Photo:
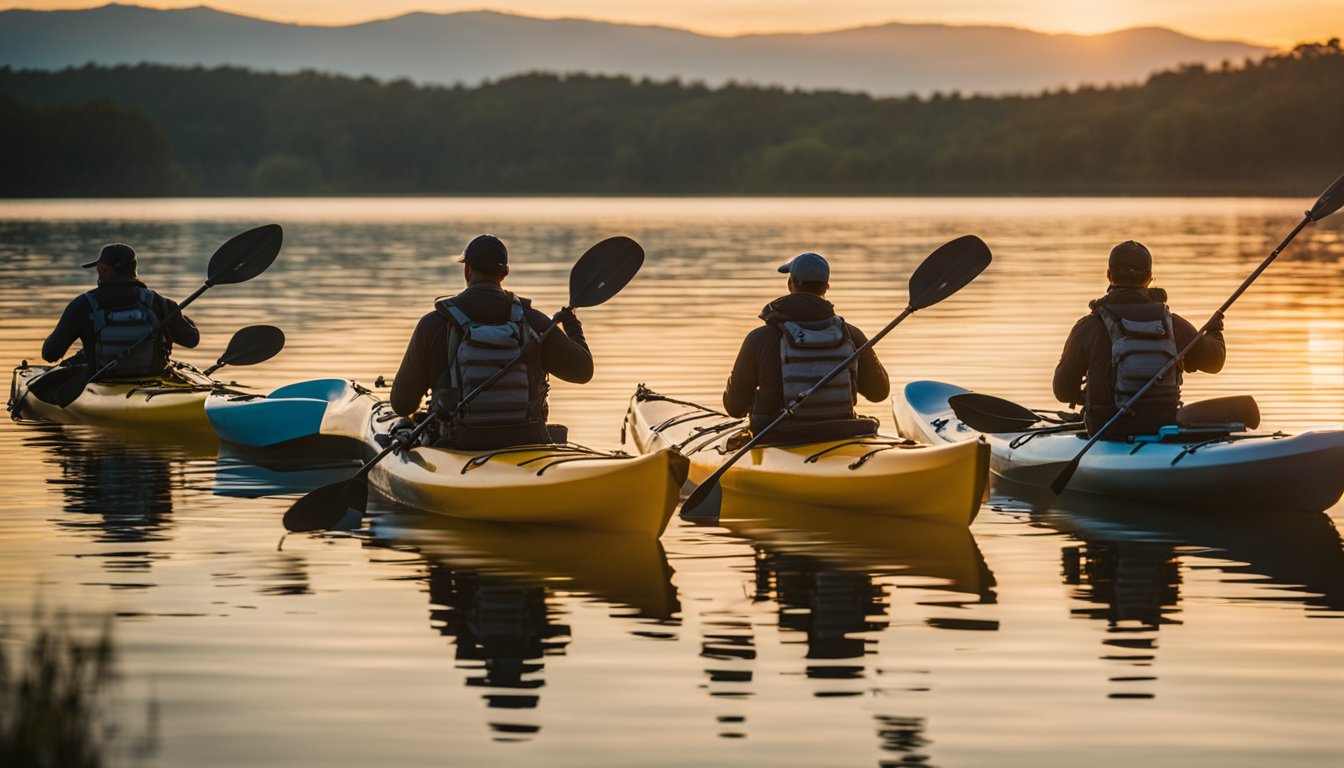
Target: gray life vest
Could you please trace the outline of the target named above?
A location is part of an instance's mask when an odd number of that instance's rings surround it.
[[[836,315],[820,321],[784,321],[778,324],[781,333],[780,354],[783,398],[786,405],[843,362],[856,349],[846,332],[844,320]],[[855,399],[853,381],[853,363],[806,399],[795,411],[794,418],[817,420],[854,418]]]
[[[159,320],[152,305],[154,295],[149,289],[140,287],[136,304],[111,308],[100,307],[91,290],[84,295],[92,308],[91,315],[94,330],[93,337],[92,363],[96,369],[101,369],[146,336],[154,332]],[[157,338],[144,341],[119,360],[107,376],[117,378],[156,375],[162,367],[162,337],[156,333]]]
[[[446,303],[441,305],[452,318],[448,342],[450,384],[453,394],[449,407],[454,407],[460,399],[480,386],[516,357],[530,350],[537,341],[538,336],[526,321],[522,303],[514,297],[508,322],[494,324],[480,323],[470,319],[460,308]],[[540,419],[539,407],[533,402],[529,361],[525,355],[522,360],[511,366],[505,374],[478,395],[463,410],[455,422],[468,427],[484,427],[517,425]]]
[[[1117,408],[1122,406],[1165,365],[1178,354],[1174,333],[1174,325],[1169,308],[1161,304],[1160,318],[1138,319],[1122,316],[1120,307],[1143,307],[1142,314],[1158,314],[1147,305],[1113,305],[1099,304],[1096,309],[1110,336],[1114,377],[1114,400]],[[1140,402],[1147,408],[1160,407],[1174,407],[1179,403],[1182,380],[1181,366],[1176,365],[1147,391]],[[1139,314],[1129,310],[1126,314]]]

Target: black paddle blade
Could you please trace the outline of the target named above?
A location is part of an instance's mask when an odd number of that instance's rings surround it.
[[[1319,221],[1344,207],[1344,175],[1341,175],[1317,200],[1307,215],[1311,221]]]
[[[86,366],[74,365],[54,369],[40,376],[30,384],[29,393],[38,400],[64,408],[77,399],[89,382],[91,373]]]
[[[252,279],[266,270],[277,257],[283,241],[283,230],[279,224],[269,224],[249,230],[231,238],[216,251],[209,262],[207,284],[211,285],[240,283]]]
[[[283,517],[283,526],[290,532],[307,532],[355,527],[367,508],[368,485],[363,476],[357,476],[349,480],[324,486],[305,495],[295,502]]]
[[[225,350],[217,361],[216,368],[226,365],[253,365],[269,360],[283,349],[285,342],[285,335],[280,328],[268,325],[255,325],[242,328],[234,334]]]
[[[979,393],[965,393],[952,396],[947,401],[958,419],[977,431],[987,433],[1004,433],[1025,431],[1040,421],[1040,417],[1031,410],[1007,400]]]
[[[1079,453],[1069,463],[1056,477],[1051,484],[1051,491],[1057,496],[1063,493],[1069,482],[1079,466],[1083,453]]]
[[[1257,403],[1251,395],[1236,395],[1209,399],[1188,404],[1182,406],[1177,415],[1177,425],[1184,427],[1200,425],[1238,423],[1249,429],[1256,429],[1260,424],[1261,418]]]
[[[623,236],[617,236],[600,241],[582,255],[571,270],[569,307],[590,307],[602,304],[617,294],[634,277],[641,267],[644,259],[644,250],[635,240]]]
[[[944,244],[927,257],[911,277],[909,283],[910,307],[916,311],[940,302],[967,285],[989,265],[992,257],[988,246],[979,238],[973,235],[966,235]]]
[[[722,488],[716,477],[712,477],[695,489],[682,505],[680,516],[684,519],[695,522],[717,522],[720,516],[722,503]]]

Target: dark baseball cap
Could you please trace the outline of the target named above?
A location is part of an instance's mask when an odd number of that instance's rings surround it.
[[[136,266],[136,253],[132,247],[123,243],[113,243],[104,246],[101,250],[98,259],[81,265],[84,269],[91,268],[100,263],[115,267]]]
[[[508,251],[503,242],[496,236],[489,234],[482,234],[471,240],[463,250],[459,262],[491,274],[499,273],[508,265]]]
[[[1114,283],[1140,285],[1151,276],[1152,266],[1152,256],[1148,248],[1137,241],[1130,240],[1118,244],[1111,249],[1108,265]]]
[[[827,262],[821,255],[811,252],[806,252],[795,257],[787,263],[778,267],[778,272],[789,274],[796,283],[811,282],[829,282],[829,266]]]

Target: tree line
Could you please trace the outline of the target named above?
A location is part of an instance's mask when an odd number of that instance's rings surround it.
[[[957,93],[882,99],[856,93],[693,83],[585,75],[527,74],[472,87],[423,86],[306,72],[280,75],[232,67],[84,66],[56,72],[0,69],[0,196],[243,194],[743,194],[1297,194],[1320,187],[1344,169],[1344,51],[1337,38],[1239,65],[1192,65],[1154,75],[1141,85],[1077,88],[1027,96],[965,97]]]

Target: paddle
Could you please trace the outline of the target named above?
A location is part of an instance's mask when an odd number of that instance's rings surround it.
[[[1255,429],[1260,425],[1261,419],[1258,405],[1251,395],[1235,395],[1214,398],[1183,405],[1177,413],[1177,424],[1182,427],[1191,427],[1199,425],[1214,425],[1232,423],[1238,423],[1249,429]]]
[[[1285,238],[1198,330],[1194,337],[1146,383],[1117,410],[1114,416],[1093,434],[1077,454],[1056,477],[1051,484],[1051,489],[1056,495],[1062,492],[1077,469],[1082,458],[1129,410],[1145,393],[1177,365],[1181,364],[1186,355],[1205,335],[1212,324],[1221,320],[1229,308],[1270,265],[1287,245],[1309,224],[1320,220],[1344,207],[1344,175],[1340,175],[1317,200],[1311,209],[1305,212],[1303,218]]]
[[[989,395],[978,393],[964,393],[949,397],[948,403],[956,417],[964,423],[977,431],[987,433],[1004,433],[1025,431],[1041,421],[1041,417],[1033,411],[1010,401]]]
[[[974,235],[966,235],[944,244],[926,258],[909,279],[909,302],[905,310],[878,333],[848,356],[843,362],[789,402],[775,419],[732,455],[692,492],[682,506],[681,518],[702,521],[717,521],[722,503],[721,477],[743,456],[759,443],[772,429],[794,413],[801,403],[852,364],[865,351],[874,345],[912,313],[942,301],[969,283],[989,265],[992,255],[984,242]]]
[[[283,239],[283,230],[277,223],[251,229],[235,236],[222,245],[211,258],[207,270],[207,279],[201,287],[177,306],[177,314],[214,285],[240,283],[252,279],[267,269],[278,255]],[[75,374],[68,374],[52,381],[51,385],[34,386],[31,392],[40,399],[63,408],[67,407],[83,393],[89,382],[110,372],[119,361],[142,343],[155,337],[173,314],[160,319],[151,331],[95,372],[89,373],[90,365],[80,366]]]
[[[268,325],[255,325],[242,328],[236,332],[215,364],[204,370],[203,374],[208,376],[226,365],[244,366],[257,364],[272,358],[283,349],[286,337],[280,328]]]
[[[284,515],[283,524],[289,532],[328,530],[344,522],[361,518],[367,505],[368,490],[367,475],[376,464],[395,450],[413,445],[428,427],[441,418],[450,420],[478,395],[507,373],[524,355],[519,354],[460,400],[451,413],[440,414],[433,411],[403,438],[391,443],[366,463],[348,480],[321,487],[298,499]],[[612,237],[598,243],[583,254],[571,270],[569,309],[600,305],[616,295],[638,272],[644,260],[644,251],[632,238]],[[541,335],[542,341],[558,326],[554,320]]]

